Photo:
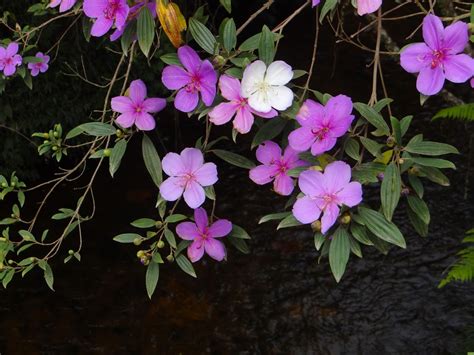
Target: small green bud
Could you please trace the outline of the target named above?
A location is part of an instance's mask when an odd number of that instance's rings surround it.
[[[146,253],[142,250],[138,250],[140,251],[137,251],[136,255],[138,258],[142,258],[145,254]]]
[[[11,216],[11,218],[16,218],[17,216],[13,213],[9,216]]]
[[[55,138],[59,137],[59,133],[55,131],[53,135]]]
[[[317,220],[311,224],[311,227],[314,232],[320,232],[321,230],[321,221]]]
[[[340,219],[341,224],[346,224],[346,225],[350,223],[351,222],[351,218],[350,214],[344,214]]]
[[[43,144],[45,144],[45,145],[50,143],[50,141],[48,140],[44,140]]]
[[[53,151],[57,151],[58,150],[58,146],[54,145],[52,148]]]
[[[150,263],[150,260],[146,257],[142,257],[140,260],[141,263],[146,266]]]
[[[8,184],[4,182],[0,185],[4,188],[8,187]]]
[[[222,56],[219,55],[215,57],[213,61],[217,66],[222,66],[226,63],[226,59]]]
[[[166,257],[167,261],[172,262],[174,261],[174,259],[173,255],[169,254],[171,255],[169,255]]]
[[[386,145],[391,148],[392,147],[395,145],[395,138],[391,136],[390,136],[387,138]]]
[[[122,138],[123,136],[123,131],[119,129],[116,130],[116,135],[118,138]]]
[[[69,251],[68,249],[68,254],[70,255],[74,255],[74,251],[70,249]]]
[[[401,164],[399,165],[404,164],[405,160],[403,158],[399,158],[398,163]]]
[[[107,148],[108,149],[104,149],[103,153],[105,157],[110,157],[111,153],[111,150]]]
[[[139,246],[142,242],[142,238],[136,238],[133,240],[133,244],[137,246]]]
[[[43,136],[45,139],[49,139],[50,138],[49,133],[44,133]]]
[[[9,265],[11,265],[15,262],[11,259],[9,259],[8,262]]]
[[[156,229],[157,228],[161,228],[163,224],[161,221],[156,221],[155,224]]]
[[[31,257],[30,260],[32,262],[33,262],[37,259],[35,257]]]
[[[16,185],[16,183],[15,182],[11,182],[10,186],[13,187],[17,186]]]
[[[157,246],[160,250],[161,249],[165,247],[165,243],[164,242],[160,240],[159,242],[158,240]]]
[[[2,237],[0,237],[0,242],[5,242],[6,240],[6,238]]]

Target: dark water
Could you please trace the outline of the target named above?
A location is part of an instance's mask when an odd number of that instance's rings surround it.
[[[22,281],[14,280],[7,291],[0,291],[0,354],[6,354],[368,354],[455,354],[474,349],[474,286],[470,284],[452,284],[440,290],[436,287],[446,267],[451,264],[465,230],[474,226],[473,191],[467,180],[469,160],[474,164],[469,147],[473,127],[458,123],[430,123],[431,114],[445,104],[435,98],[427,109],[418,106],[412,77],[389,65],[387,71],[388,89],[399,103],[394,109],[397,115],[415,113],[413,134],[422,132],[427,137],[456,145],[463,153],[455,159],[459,170],[448,173],[452,184],[447,189],[428,184],[426,196],[432,215],[429,238],[419,238],[411,229],[403,212],[395,216],[407,239],[408,248],[404,250],[393,248],[386,257],[369,248],[363,249],[364,259],[352,257],[341,284],[335,284],[326,259],[318,265],[311,232],[305,228],[275,232],[272,225],[257,226],[258,217],[283,207],[285,201],[272,194],[267,187],[257,187],[248,180],[245,172],[224,167],[220,172],[222,182],[218,186],[218,215],[227,217],[248,230],[252,236],[250,255],[243,255],[230,248],[227,262],[219,264],[206,259],[197,266],[198,280],[187,277],[173,266],[164,266],[161,271],[159,286],[152,301],[148,300],[144,287],[144,268],[137,263],[134,247],[115,244],[111,239],[116,234],[132,230],[127,223],[139,217],[153,216],[156,192],[135,154],[139,154],[136,144],[128,154],[123,168],[113,182],[105,174],[99,178],[96,198],[100,211],[95,221],[84,226],[85,243],[82,262],[63,265],[60,259],[55,266],[55,294],[48,290],[39,273],[32,273]],[[329,33],[323,32],[319,63],[316,68],[313,87],[335,94],[344,93],[365,101],[370,89],[370,75],[363,66],[371,59],[344,46],[334,47]],[[309,57],[311,34],[308,30],[297,42],[282,42],[282,57],[305,68]],[[66,205],[73,203],[71,195],[65,193],[57,198]],[[185,122],[184,135],[191,135],[189,126]],[[340,72],[330,76],[334,64]],[[160,123],[159,129],[169,128],[166,123]],[[301,31],[297,23],[290,31]],[[312,21],[308,15],[301,20]]]

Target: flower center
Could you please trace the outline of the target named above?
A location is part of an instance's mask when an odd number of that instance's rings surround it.
[[[445,55],[444,51],[440,50],[436,50],[432,52],[431,68],[433,69],[441,65],[445,57]]]
[[[143,111],[143,107],[140,105],[136,105],[135,108],[135,112],[137,113],[141,113]]]
[[[326,193],[326,194],[322,196],[323,202],[324,200],[324,205],[323,209],[324,209],[329,205],[333,203],[337,203],[337,196],[333,194],[330,194]]]
[[[109,0],[108,3],[107,7],[104,10],[104,17],[109,20],[114,19],[116,14],[120,8],[120,4],[118,0]]]
[[[5,65],[11,65],[13,64],[13,60],[10,56],[9,58],[6,58],[5,61]]]
[[[201,90],[200,89],[201,87],[200,78],[192,74],[190,83],[187,84],[185,89],[186,89],[187,92],[194,93]]]
[[[270,88],[270,84],[269,86],[265,81],[263,81],[261,82],[256,85],[257,89],[257,91],[262,91],[266,92]]]
[[[322,140],[326,138],[329,131],[331,130],[327,126],[320,129],[312,129],[311,131],[315,137],[316,138],[319,140]]]

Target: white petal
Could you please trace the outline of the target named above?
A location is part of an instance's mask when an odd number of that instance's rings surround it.
[[[275,61],[269,65],[265,78],[265,82],[270,85],[277,86],[285,85],[292,79],[293,75],[292,67],[283,61]]]
[[[243,97],[248,98],[254,93],[263,81],[265,75],[266,67],[265,63],[263,61],[257,60],[246,67],[246,68],[243,74],[243,78],[241,84],[241,93]]]
[[[269,98],[266,90],[259,90],[250,95],[250,96],[248,100],[248,103],[250,107],[254,110],[265,113],[271,111],[272,107],[269,101]]]
[[[271,88],[268,96],[270,105],[277,110],[282,111],[286,110],[288,108],[292,105],[294,95],[291,89],[284,86],[277,86]]]

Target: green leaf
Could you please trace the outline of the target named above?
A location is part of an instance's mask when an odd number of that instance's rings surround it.
[[[402,248],[406,248],[406,243],[404,238],[397,226],[390,222],[386,220],[382,214],[371,209],[360,206],[358,210],[359,210],[359,214],[368,229],[379,238],[385,241],[398,246]]]
[[[54,291],[53,285],[54,283],[54,276],[51,268],[49,264],[46,262],[44,265],[44,267],[42,267],[44,271],[44,278],[49,288]]]
[[[228,151],[222,150],[212,150],[213,153],[221,159],[231,164],[241,168],[250,169],[255,167],[254,163],[248,159],[242,156]]]
[[[250,252],[250,250],[247,244],[244,239],[232,237],[229,237],[225,239],[232,244],[237,250],[244,254],[249,254]]]
[[[338,0],[326,0],[322,8],[319,21],[322,23],[326,15],[335,8],[338,2]]]
[[[428,141],[421,141],[419,142],[411,142],[403,149],[406,151],[412,153],[424,155],[435,156],[447,154],[459,154],[459,151],[454,147],[450,145],[443,143],[434,142]]]
[[[315,233],[314,236],[314,242],[316,250],[319,251],[325,242],[326,241],[326,237],[323,234],[319,233]]]
[[[229,235],[231,237],[237,238],[240,239],[251,239],[251,238],[247,232],[241,227],[237,225],[233,224],[232,227],[232,229]]]
[[[159,58],[166,64],[171,65],[182,65],[178,57],[177,53],[168,53],[163,55]]]
[[[2,280],[2,284],[4,288],[7,288],[7,286],[11,281],[15,273],[15,270],[13,269],[9,269],[11,270],[8,270]]]
[[[402,137],[401,130],[400,122],[395,117],[391,117],[390,120],[391,120],[391,124],[394,137],[397,144],[401,145],[402,141]]]
[[[114,177],[114,175],[120,166],[123,157],[125,153],[127,147],[127,143],[126,140],[122,139],[122,140],[118,141],[112,150],[111,153],[109,160],[109,171],[111,176]]]
[[[360,146],[358,142],[354,139],[352,138],[350,138],[346,141],[344,149],[346,154],[353,159],[357,161],[358,159],[359,161],[360,153]]]
[[[377,112],[374,108],[362,103],[356,102],[354,105],[355,109],[368,121],[375,127],[385,135],[390,135],[390,130],[387,124],[384,120],[381,114]]]
[[[142,219],[138,219],[132,222],[131,225],[137,228],[144,228],[142,229],[150,228],[154,227],[156,222],[155,220],[148,218],[140,218]]]
[[[132,21],[127,24],[121,39],[121,46],[123,53],[127,54],[130,47],[130,46],[133,41],[137,31],[137,23],[136,21]]]
[[[161,161],[153,143],[147,135],[144,135],[142,142],[142,153],[144,162],[148,172],[156,186],[159,187],[163,181]]]
[[[267,66],[272,64],[275,53],[274,36],[270,29],[265,25],[264,25],[262,29],[261,37],[260,37],[258,50],[259,54],[259,59],[263,61]]]
[[[380,163],[368,162],[370,163],[366,163],[358,165],[353,169],[352,174],[353,179],[363,184],[368,183],[374,183],[378,182],[378,174],[384,171],[386,167],[384,164]]]
[[[364,137],[360,137],[360,140],[363,146],[369,151],[369,153],[375,157],[376,157],[380,154],[381,148],[384,146],[371,139]]]
[[[372,246],[373,244],[368,235],[365,227],[361,225],[353,223],[351,226],[351,233],[354,238],[361,243],[365,245]]]
[[[211,31],[203,24],[196,19],[192,17],[189,21],[189,29],[193,38],[197,42],[200,47],[210,54],[214,54],[214,50],[216,45],[216,40]]]
[[[345,228],[339,227],[336,231],[332,237],[329,249],[329,261],[331,270],[337,282],[339,282],[344,274],[347,263],[349,259],[350,251],[350,245],[349,236]]]
[[[420,179],[416,176],[412,174],[408,174],[408,178],[410,185],[419,197],[422,198],[424,194],[424,188],[422,183]]]
[[[352,253],[360,258],[363,258],[362,251],[360,245],[357,240],[356,240],[350,236],[349,237],[350,245],[350,249]]]
[[[220,0],[220,4],[224,7],[229,14],[231,13],[232,9],[231,4],[231,0]]]
[[[281,213],[277,213],[269,214],[264,216],[259,220],[258,224],[261,224],[269,221],[276,220],[281,220],[290,215],[292,213],[290,212],[279,212]]]
[[[411,223],[415,230],[420,236],[425,237],[428,235],[428,224],[425,224],[411,208],[408,208],[407,211],[408,216]]]
[[[169,216],[165,219],[165,222],[170,223],[174,223],[182,221],[188,218],[186,216],[182,214],[174,214]]]
[[[418,197],[413,195],[409,195],[408,197],[407,195],[408,204],[411,210],[422,220],[424,224],[428,225],[430,222],[430,214],[429,209],[427,205],[422,199]]]
[[[133,243],[135,239],[142,239],[141,235],[134,233],[124,233],[126,234],[121,234],[114,237],[113,240],[120,243]]]
[[[147,268],[145,279],[147,293],[149,298],[151,299],[154,292],[158,283],[159,275],[159,264],[154,262],[150,262]]]
[[[405,135],[409,128],[412,120],[413,118],[413,116],[409,115],[411,116],[406,116],[402,119],[401,119],[400,123],[401,135],[403,137]]]
[[[277,227],[277,230],[290,227],[299,226],[303,224],[297,220],[294,216],[293,214],[290,214],[281,221]]]
[[[165,237],[169,244],[174,248],[176,248],[177,247],[176,242],[175,236],[173,232],[172,233],[169,229],[165,229],[164,234]]]
[[[268,121],[261,127],[256,134],[252,142],[251,149],[253,149],[257,146],[264,142],[264,141],[271,140],[276,137],[282,132],[288,121],[277,117]]]
[[[223,32],[223,44],[225,49],[229,52],[233,49],[235,48],[237,42],[236,27],[234,20],[232,18],[228,20],[227,20],[224,27]]]
[[[185,256],[181,254],[176,259],[176,261],[179,267],[186,273],[191,276],[195,278],[197,277],[194,269],[191,263],[186,256]]]
[[[382,99],[376,103],[373,107],[375,111],[380,112],[383,108],[387,106],[394,101],[393,99],[389,98],[384,98]]]
[[[426,166],[429,167],[433,167],[443,169],[448,168],[452,169],[456,169],[456,166],[450,161],[443,159],[436,158],[416,157],[409,157],[411,158],[407,158],[420,165]]]
[[[90,135],[95,136],[108,136],[115,135],[116,131],[115,127],[109,124],[97,122],[88,122],[90,123],[81,124],[81,125],[77,127],[77,129]],[[73,130],[66,135],[66,139],[72,138],[70,135]],[[75,136],[78,135],[74,131]]]
[[[147,58],[154,40],[155,33],[155,22],[151,12],[148,6],[143,6],[138,17],[137,24],[137,34],[139,46],[142,51]]]
[[[387,220],[391,221],[394,212],[398,204],[400,198],[401,188],[401,182],[400,173],[398,167],[394,161],[387,166],[384,173],[384,177],[381,186],[381,202],[384,214]]]
[[[417,166],[417,167],[419,171],[419,176],[428,178],[430,180],[440,185],[445,186],[449,186],[450,184],[449,180],[439,169],[430,167],[421,166]]]

